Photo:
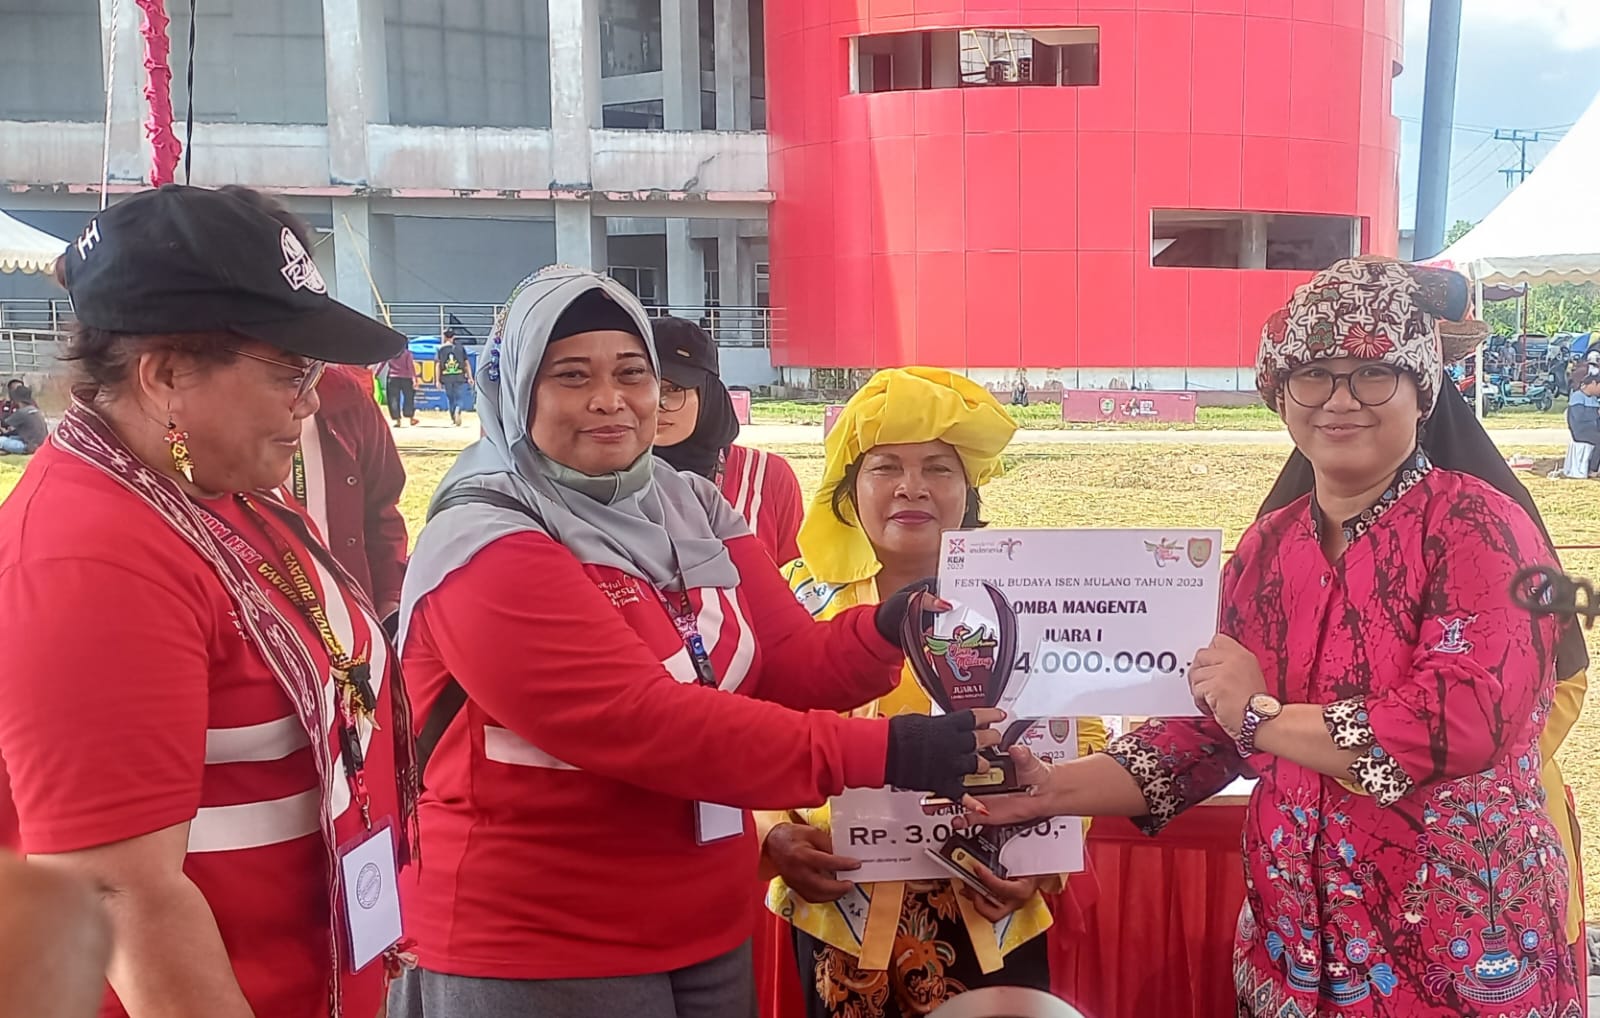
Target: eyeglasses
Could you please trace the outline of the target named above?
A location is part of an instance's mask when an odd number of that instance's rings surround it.
[[[686,404],[688,392],[692,389],[677,386],[670,383],[664,383],[660,390],[658,405],[660,410],[668,412],[675,412],[683,409]]]
[[[1401,370],[1388,364],[1367,364],[1351,372],[1335,373],[1321,367],[1306,367],[1291,373],[1287,380],[1287,391],[1291,399],[1300,406],[1315,409],[1323,407],[1335,394],[1340,384],[1344,384],[1355,401],[1364,407],[1370,408],[1386,404],[1397,393]]]
[[[303,364],[294,364],[236,349],[232,351],[234,355],[298,372],[295,403],[299,403],[317,386],[327,367],[326,361],[310,360]]]

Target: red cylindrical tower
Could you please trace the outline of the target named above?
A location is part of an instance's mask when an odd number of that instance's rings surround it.
[[[1260,324],[1313,267],[1354,251],[1396,251],[1399,126],[1390,110],[1401,41],[1402,0],[781,0],[766,13],[771,177],[777,200],[771,214],[772,294],[779,318],[773,359],[785,367],[876,367],[925,362],[989,375],[1016,368],[1053,370],[1071,386],[1122,381],[1166,387],[1248,388]]]

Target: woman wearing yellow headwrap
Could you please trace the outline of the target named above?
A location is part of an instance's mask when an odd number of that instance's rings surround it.
[[[791,923],[808,1018],[895,1018],[928,1013],[950,996],[981,986],[999,984],[1050,988],[1044,932],[1052,920],[1039,892],[1059,890],[1058,877],[986,881],[999,906],[945,881],[856,885],[836,879],[834,871],[852,868],[854,861],[833,855],[827,806],[759,816],[765,872],[777,874],[769,889],[768,908]],[[936,574],[942,531],[980,526],[978,489],[1002,472],[1001,456],[1017,425],[986,389],[945,370],[915,367],[880,371],[850,400],[827,438],[825,475],[808,508],[798,539],[802,558],[784,569],[793,589],[815,617],[824,618]],[[928,713],[929,702],[907,672],[893,692],[857,713],[879,714]],[[1080,722],[1080,753],[1102,748],[1106,737],[1098,719]]]

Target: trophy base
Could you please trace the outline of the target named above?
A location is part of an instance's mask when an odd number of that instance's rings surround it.
[[[963,780],[964,789],[969,794],[980,797],[990,795],[1019,792],[1025,790],[1018,782],[1015,762],[1007,755],[991,749],[982,751],[981,756],[988,762],[989,768],[986,772],[968,775]]]
[[[975,866],[980,863],[998,878],[1005,879],[1008,871],[1000,861],[1002,844],[982,830],[953,834],[937,849],[925,849],[926,854],[957,879],[994,904],[999,904],[977,876]]]

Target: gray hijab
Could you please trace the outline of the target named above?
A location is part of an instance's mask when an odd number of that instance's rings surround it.
[[[593,272],[553,266],[524,280],[512,293],[496,324],[484,362],[476,374],[478,414],[484,436],[462,452],[435,494],[406,573],[401,602],[401,645],[416,603],[483,548],[502,537],[519,532],[543,533],[562,545],[582,563],[614,568],[664,589],[738,586],[738,574],[723,543],[749,530],[709,480],[677,472],[647,451],[627,469],[602,476],[589,476],[551,460],[536,448],[528,431],[537,374],[559,316],[582,294],[599,289],[634,320],[653,366],[657,364],[648,318],[636,298],[616,281]],[[473,492],[494,491],[527,506],[536,517],[471,498]],[[438,512],[441,501],[465,497],[471,504]]]

